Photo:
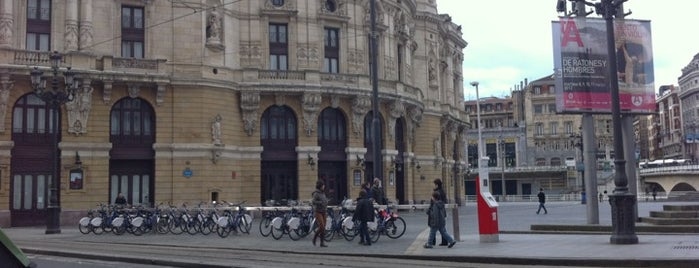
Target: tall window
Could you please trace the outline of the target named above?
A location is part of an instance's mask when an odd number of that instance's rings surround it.
[[[544,134],[544,124],[542,123],[536,123],[535,128],[535,135],[540,136]]]
[[[550,122],[550,134],[553,135],[557,135],[558,123],[559,122]]]
[[[324,28],[324,50],[325,54],[323,72],[330,73],[338,73],[339,71],[338,62],[339,64],[339,29],[335,28]]]
[[[50,51],[51,20],[51,0],[27,0],[27,18],[26,49],[31,50]]]
[[[564,122],[565,134],[572,134],[573,132],[573,122],[569,121],[565,121],[567,122]]]
[[[287,24],[270,24],[269,27],[270,68],[270,70],[288,70],[288,64],[287,60],[288,56],[288,39]]]
[[[122,50],[121,57],[136,58],[144,58],[144,13],[142,7],[122,6],[121,28],[122,34],[122,41],[121,46]]]

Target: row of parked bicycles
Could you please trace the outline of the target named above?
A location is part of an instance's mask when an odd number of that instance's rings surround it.
[[[199,234],[208,235],[216,232],[220,237],[224,238],[234,232],[247,233],[252,229],[253,218],[247,211],[243,205],[245,202],[234,204],[224,202],[224,204],[213,204],[213,206],[207,206],[203,203],[191,208],[184,204],[179,208],[171,205],[163,206],[162,204],[154,208],[146,208],[141,206],[129,208],[114,205],[98,204],[98,208],[89,210],[86,217],[81,218],[78,226],[81,233],[86,234],[93,233],[98,235],[104,233],[113,233],[119,235],[128,233],[139,236],[146,233],[171,234],[180,234],[187,233],[192,235]]]
[[[245,202],[235,204],[225,202],[210,204],[201,203],[194,207],[190,207],[184,204],[180,207],[162,204],[154,208],[137,207],[129,208],[103,204],[99,204],[97,208],[89,210],[87,216],[80,219],[78,226],[81,233],[86,234],[92,234],[113,233],[119,235],[127,233],[139,236],[147,233],[168,234],[180,234],[187,233],[193,235],[199,234],[206,235],[214,233],[223,238],[227,237],[232,233],[249,234],[253,224],[253,218],[250,213],[251,209],[244,206]],[[291,240],[298,240],[305,237],[314,232],[317,226],[313,212],[308,205],[292,203],[287,206],[266,207],[256,208],[262,212],[259,224],[260,234],[265,237],[272,237],[277,240],[287,235]],[[359,222],[352,220],[353,208],[352,200],[346,199],[341,206],[328,208],[324,241],[330,241],[336,238],[343,238],[348,241],[352,241],[359,233]],[[406,225],[405,220],[387,208],[376,209],[376,219],[368,224],[370,235],[373,242],[377,242],[381,234],[394,239],[401,237],[406,231]]]

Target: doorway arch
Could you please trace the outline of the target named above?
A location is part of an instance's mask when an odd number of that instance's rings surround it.
[[[261,144],[263,148],[261,160],[261,204],[278,204],[285,205],[290,200],[298,200],[298,175],[296,147],[298,143],[297,130],[297,120],[293,110],[286,106],[272,106],[265,110],[262,116],[260,126]]]

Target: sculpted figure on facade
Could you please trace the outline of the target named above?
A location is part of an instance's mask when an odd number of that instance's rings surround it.
[[[305,130],[307,136],[311,136],[312,133],[316,124],[316,118],[318,117],[318,113],[322,99],[321,94],[317,93],[305,93],[302,98],[304,130]]]
[[[87,123],[91,109],[92,95],[93,89],[90,84],[90,80],[85,79],[81,86],[76,92],[72,101],[66,102],[66,106],[68,122],[68,132],[74,134],[83,134],[87,133]]]
[[[8,46],[12,45],[13,39],[14,25],[14,21],[13,14],[6,10],[0,15],[0,46]]]
[[[260,102],[260,94],[257,92],[241,92],[241,107],[242,115],[244,123],[244,128],[248,136],[252,136],[256,127],[257,119],[257,112],[259,108]]]
[[[5,118],[7,114],[7,109],[9,98],[10,92],[13,87],[13,83],[10,79],[9,74],[3,74],[0,80],[0,133],[4,133],[5,129]]]
[[[400,118],[405,114],[405,107],[402,101],[398,100],[396,100],[391,103],[390,110],[390,114],[391,118],[389,120],[388,132],[391,139],[395,139],[395,129],[396,121],[401,119]]]
[[[221,42],[221,17],[218,11],[214,7],[210,12],[207,23],[208,35],[207,42],[217,44]]]
[[[222,140],[222,132],[221,128],[222,118],[220,114],[217,114],[214,118],[214,119],[211,125],[212,139],[213,144],[218,146],[223,145]]]
[[[357,137],[361,136],[362,132],[364,119],[371,105],[371,98],[364,96],[358,96],[353,99],[352,108],[352,120],[353,132]]]

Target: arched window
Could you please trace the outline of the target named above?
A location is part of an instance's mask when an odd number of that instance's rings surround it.
[[[292,110],[285,106],[272,106],[263,113],[260,126],[262,147],[263,145],[268,152],[273,147],[275,152],[282,151],[287,151],[295,152],[295,148],[297,144],[297,125],[295,116]],[[296,158],[294,154],[293,159]]]
[[[321,113],[318,122],[318,143],[322,148],[324,150],[344,153],[345,148],[347,143],[346,122],[344,115],[342,114],[340,110],[333,108],[326,108]]]
[[[152,144],[155,140],[154,135],[155,125],[154,127],[153,111],[150,105],[141,99],[137,98],[126,98],[114,104],[111,111],[110,120],[110,141],[114,144],[134,145],[141,144]]]

